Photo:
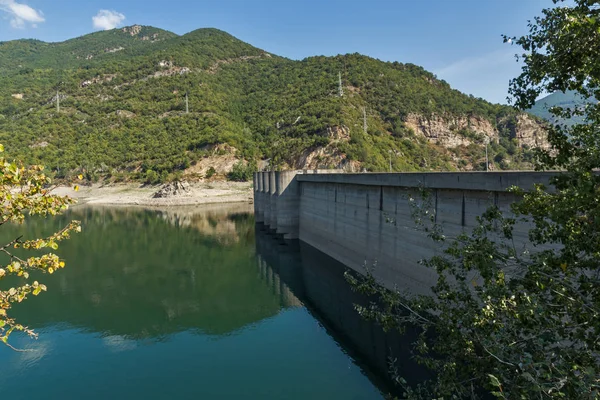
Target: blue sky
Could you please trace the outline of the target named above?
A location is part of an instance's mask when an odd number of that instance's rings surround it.
[[[181,34],[203,27],[214,27],[229,32],[240,39],[273,53],[295,59],[300,59],[314,55],[332,55],[357,52],[387,61],[408,62],[423,66],[461,91],[495,102],[505,103],[509,79],[518,75],[520,68],[513,56],[518,49],[502,43],[501,34],[519,35],[525,33],[527,20],[539,15],[542,8],[551,6],[550,0],[324,0],[126,0],[0,0],[0,41],[22,38],[35,38],[47,41],[61,41],[105,28],[138,24],[155,26]]]

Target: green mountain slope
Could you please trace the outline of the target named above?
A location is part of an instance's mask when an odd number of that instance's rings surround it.
[[[387,63],[357,54],[332,57],[316,57],[295,61],[269,54],[216,29],[200,29],[182,36],[149,27],[129,27],[90,35],[62,43],[50,44],[31,41],[0,43],[0,140],[11,155],[46,164],[60,177],[84,171],[88,177],[110,176],[143,179],[151,175],[163,180],[181,173],[206,172],[208,157],[218,157],[233,152],[236,158],[252,165],[267,159],[273,167],[342,167],[350,169],[387,170],[391,156],[393,169],[398,171],[472,169],[485,169],[483,142],[490,140],[490,161],[494,168],[526,168],[531,146],[543,143],[543,130],[537,121],[510,108],[462,94],[420,67],[411,64]],[[342,77],[343,96],[339,96],[338,74]],[[189,99],[189,113],[185,113],[185,92]],[[56,92],[60,97],[60,113],[56,108]]]
[[[59,69],[85,67],[95,64],[101,64],[108,59],[121,56],[129,57],[133,55],[141,53],[145,50],[155,46],[159,43],[177,37],[174,33],[153,27],[139,26],[139,28],[131,27],[93,33],[77,38],[58,43],[47,43],[36,40],[19,40],[7,42],[0,42],[0,73],[9,73],[14,69],[18,69],[22,72],[35,68],[52,68]]]

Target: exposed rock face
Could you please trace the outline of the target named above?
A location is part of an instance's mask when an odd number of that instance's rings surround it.
[[[348,160],[346,154],[343,153],[333,145],[329,145],[327,146],[308,149],[301,154],[291,167],[294,169],[326,169],[330,168],[343,169],[349,172],[359,172],[361,164],[357,161],[352,160]]]
[[[106,82],[110,82],[115,78],[117,77],[117,74],[103,74],[105,75],[93,77],[94,78],[83,81],[80,85],[82,87],[87,87],[94,84],[100,84]]]
[[[549,149],[550,145],[548,141],[548,135],[546,130],[539,123],[529,116],[525,114],[517,116],[517,122],[512,136],[518,140],[520,146],[527,146],[531,148],[537,147],[545,149]]]
[[[14,93],[16,94],[13,94],[10,96],[16,99],[21,100],[25,97],[24,96],[22,93]]]
[[[243,162],[241,158],[239,158],[237,149],[227,144],[216,144],[214,145],[208,145],[202,148],[207,151],[208,155],[198,161],[193,165],[186,169],[184,173],[185,179],[191,181],[209,179],[207,176],[209,170],[214,169],[214,177],[223,177],[233,170],[234,165],[241,161]]]
[[[327,146],[322,146],[310,148],[304,151],[295,159],[289,167],[293,169],[326,169],[331,168],[340,169],[344,169],[350,172],[356,172],[360,171],[360,162],[348,159],[346,155],[337,148],[337,144],[341,142],[348,142],[350,139],[350,129],[344,125],[339,126],[332,126],[327,128],[323,135],[329,138],[330,142]]]
[[[118,110],[114,113],[118,116],[124,118],[132,118],[136,116],[135,113],[125,110]]]
[[[409,114],[404,125],[413,130],[415,134],[425,136],[429,141],[434,142],[445,147],[450,147],[465,146],[473,143],[478,142],[477,138],[483,139],[486,137],[491,141],[498,141],[498,132],[488,120],[475,116],[460,116],[444,117],[436,115],[428,118],[418,114]]]
[[[151,74],[150,78],[157,78],[166,76],[183,75],[191,72],[191,69],[187,67],[183,67],[173,66],[169,68],[161,71],[156,71],[152,76]]]
[[[475,116],[444,117],[435,115],[429,118],[418,114],[411,114],[406,118],[405,125],[417,134],[425,137],[430,141],[449,148],[477,143],[481,144],[485,137],[490,141],[499,141],[499,131],[491,122],[483,118]],[[548,148],[547,133],[542,124],[526,114],[521,114],[516,117],[516,122],[511,123],[508,119],[498,121],[498,125],[508,127],[510,131],[511,138],[516,138],[520,146]]]
[[[190,185],[186,182],[172,182],[162,186],[155,194],[154,192],[153,198],[167,198],[177,196],[185,196],[190,194]]]
[[[138,35],[141,31],[142,27],[138,25],[134,25],[134,26],[122,28],[122,30],[124,33],[128,33],[132,36],[134,36]]]
[[[271,58],[271,55],[267,53],[262,54],[257,56],[241,56],[237,58],[218,60],[212,65],[208,69],[206,72],[210,74],[214,74],[217,73],[221,66],[237,62],[250,61],[248,60],[259,59],[263,57]]]
[[[350,139],[350,131],[347,126],[341,125],[343,126],[338,126],[328,127],[327,130],[327,136],[333,141],[349,141]]]
[[[30,145],[29,148],[44,148],[48,146],[50,144],[46,141],[42,141]]]

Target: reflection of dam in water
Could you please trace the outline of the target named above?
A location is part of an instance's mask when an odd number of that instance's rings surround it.
[[[366,304],[369,300],[359,293],[354,292],[343,276],[347,267],[309,245],[297,240],[284,241],[269,233],[261,223],[256,226],[256,250],[261,278],[280,295],[282,303],[287,306],[304,305],[345,351],[355,359],[365,374],[385,392],[393,392],[399,389],[391,385],[390,361],[394,360],[399,373],[410,382],[417,382],[423,380],[425,371],[413,361],[410,352],[410,344],[416,340],[416,333],[409,330],[402,336],[396,331],[385,332],[377,323],[363,319],[354,308],[354,304]]]
[[[279,273],[275,272],[271,264],[264,260],[259,253],[257,256],[257,262],[260,277],[280,300],[280,304],[284,307],[300,307],[304,305],[295,295],[288,285],[280,277]]]

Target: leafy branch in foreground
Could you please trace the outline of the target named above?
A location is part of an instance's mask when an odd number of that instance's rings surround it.
[[[5,344],[14,349],[8,342],[9,336],[15,331],[22,331],[34,338],[38,337],[33,331],[10,317],[9,312],[13,303],[19,303],[25,300],[30,295],[36,296],[47,289],[45,285],[36,281],[30,282],[30,272],[35,270],[51,274],[65,266],[65,262],[53,253],[47,253],[40,256],[32,256],[27,258],[21,255],[23,250],[36,251],[47,249],[57,250],[60,242],[69,238],[72,232],[79,232],[81,229],[78,221],[73,221],[57,232],[45,238],[25,239],[21,236],[17,237],[0,247],[0,251],[3,255],[5,260],[0,265],[0,282],[12,276],[16,278],[10,282],[21,282],[5,290],[0,288],[0,340]],[[26,215],[33,216],[37,215],[43,217],[54,216],[64,211],[76,201],[68,197],[63,197],[51,194],[51,190],[47,188],[51,181],[44,173],[44,168],[40,166],[32,166],[26,167],[17,163],[7,161],[4,157],[0,157],[0,197],[2,201],[2,209],[0,213],[0,227],[6,223],[21,224],[25,221]],[[4,150],[0,144],[0,154]]]
[[[506,213],[494,206],[479,217],[476,228],[450,240],[441,234],[425,202],[414,202],[419,228],[426,228],[431,238],[445,243],[444,254],[423,262],[438,272],[438,278],[430,296],[413,296],[381,288],[369,273],[363,278],[349,278],[356,288],[368,294],[379,294],[380,301],[357,309],[363,316],[379,321],[384,327],[402,329],[409,324],[418,328],[421,334],[413,347],[414,359],[434,372],[435,379],[413,386],[397,375],[396,381],[404,387],[406,398],[483,398],[491,394],[499,398],[600,399],[600,177],[597,171],[600,166],[600,103],[592,102],[576,109],[554,108],[550,111],[558,117],[583,116],[584,123],[568,126],[562,122],[550,127],[551,150],[538,152],[537,169],[562,169],[551,182],[551,188],[540,185],[529,191],[511,188],[523,198]],[[541,93],[574,90],[584,98],[600,98],[600,60],[596,54],[600,44],[600,10],[596,1],[576,0],[567,6],[556,0],[557,6],[544,10],[542,15],[529,24],[529,34],[519,38],[504,38],[523,47],[524,72],[510,83],[518,107],[528,108]],[[529,248],[518,242],[514,229],[522,223],[529,223]]]

